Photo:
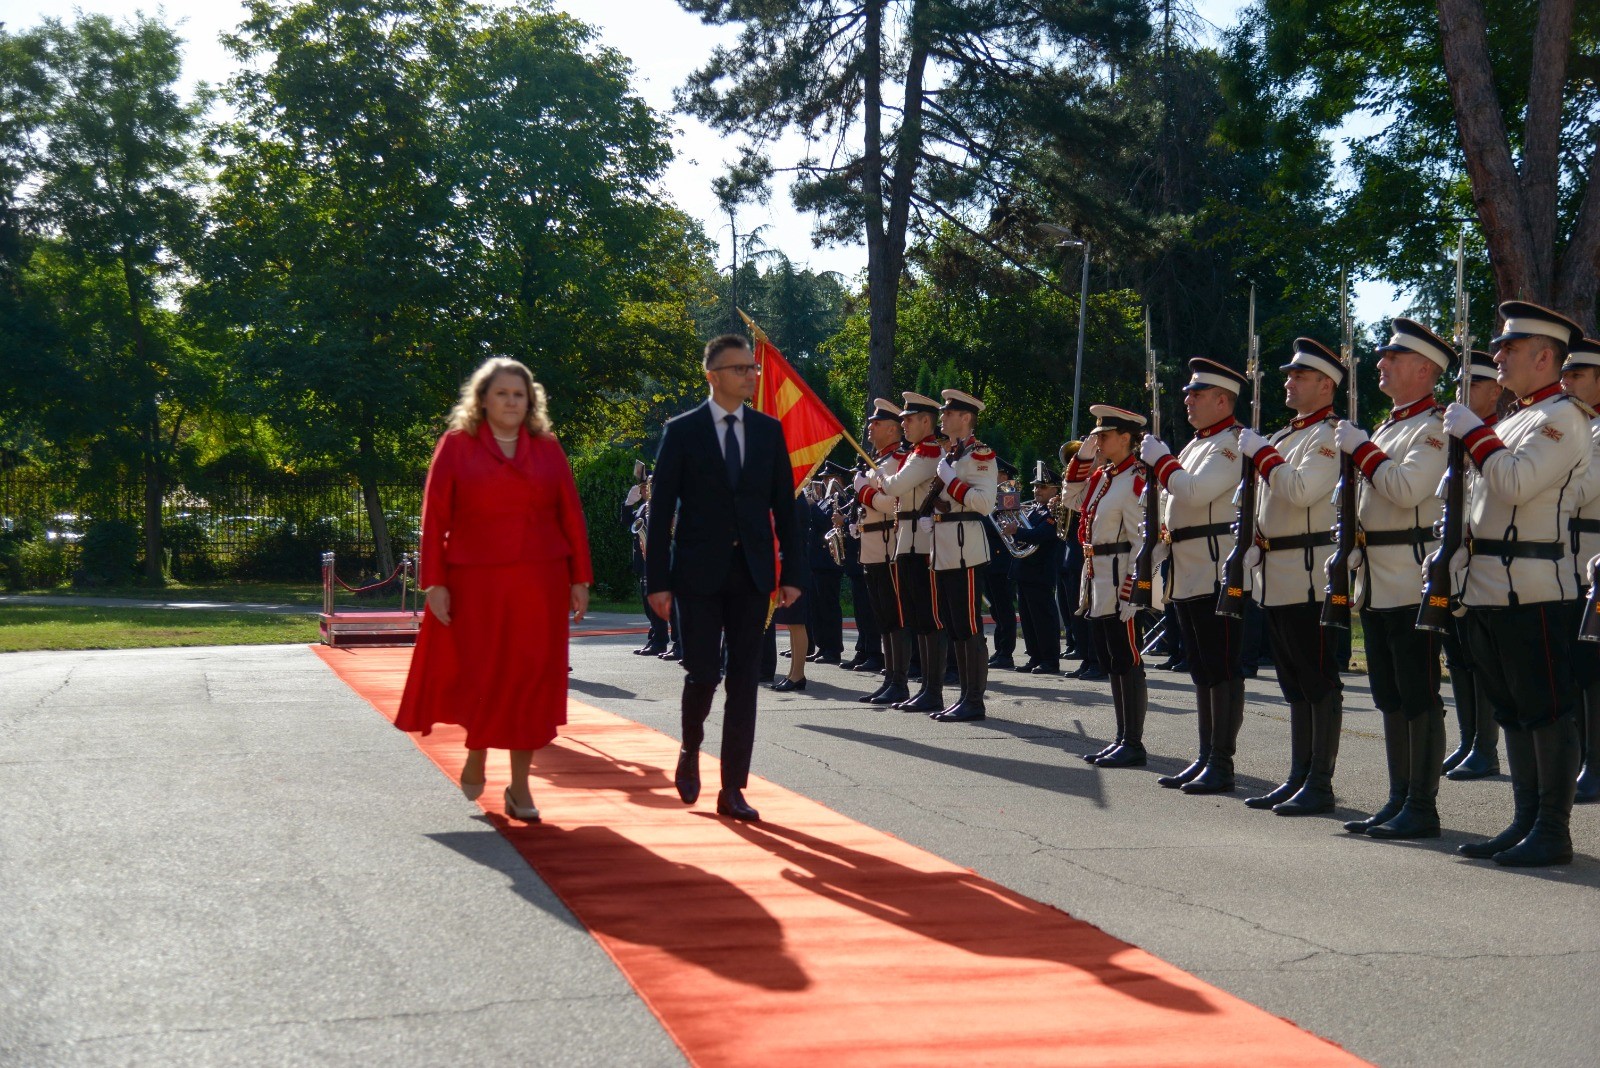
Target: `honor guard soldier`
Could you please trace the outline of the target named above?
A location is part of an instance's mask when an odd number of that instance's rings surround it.
[[[1487,692],[1504,733],[1515,802],[1511,826],[1491,839],[1458,846],[1461,854],[1519,867],[1570,863],[1572,852],[1569,824],[1577,767],[1576,721],[1580,695],[1571,664],[1581,604],[1568,541],[1574,488],[1587,469],[1593,447],[1587,413],[1561,390],[1559,374],[1570,345],[1582,338],[1578,326],[1560,314],[1527,302],[1502,303],[1503,333],[1493,341],[1501,384],[1519,397],[1514,411],[1491,429],[1467,406],[1453,403],[1445,411],[1444,431],[1461,440],[1478,471],[1467,516],[1470,541],[1452,567],[1465,566],[1466,631],[1479,685]]]
[[[1135,631],[1136,608],[1131,603],[1133,560],[1143,548],[1144,485],[1132,439],[1147,424],[1145,417],[1111,405],[1093,405],[1089,411],[1098,421],[1067,468],[1063,492],[1068,507],[1081,509],[1079,526],[1084,555],[1079,611],[1088,618],[1091,639],[1110,678],[1117,732],[1111,744],[1083,758],[1101,767],[1143,766],[1148,762],[1142,735],[1148,702],[1147,685]]]
[[[1425,326],[1407,318],[1395,318],[1391,340],[1377,349],[1379,388],[1394,403],[1390,414],[1370,436],[1347,420],[1340,421],[1334,434],[1337,447],[1351,456],[1360,477],[1357,489],[1358,559],[1352,561],[1353,603],[1360,608],[1371,694],[1382,716],[1389,783],[1389,800],[1367,819],[1344,823],[1345,830],[1384,839],[1437,837],[1441,831],[1436,804],[1445,740],[1438,644],[1435,632],[1416,626],[1421,593],[1420,568],[1438,541],[1433,530],[1443,515],[1438,489],[1448,461],[1441,409],[1433,397],[1436,384],[1455,362],[1450,344]]]
[[[951,446],[936,468],[937,494],[932,520],[934,539],[933,565],[939,616],[952,642],[961,690],[957,702],[930,717],[941,722],[961,722],[984,719],[988,656],[983,623],[982,597],[990,547],[984,531],[994,504],[998,474],[996,453],[974,436],[975,419],[986,405],[961,390],[946,389],[941,392],[940,428]]]
[[[1460,737],[1457,750],[1445,759],[1442,766],[1447,778],[1458,781],[1484,778],[1500,774],[1498,751],[1499,731],[1488,696],[1476,684],[1470,651],[1466,644],[1464,618],[1456,616],[1452,633],[1445,635],[1446,663],[1454,696]],[[1473,350],[1469,406],[1490,428],[1500,419],[1501,401],[1507,392],[1498,384],[1498,370],[1489,353]],[[1467,499],[1471,496],[1470,486],[1477,476],[1469,464]]]
[[[1013,669],[1018,626],[1016,579],[1016,561],[998,530],[998,514],[992,513],[982,525],[989,548],[989,561],[985,567],[982,594],[994,624],[992,650],[988,660],[988,668]],[[1001,483],[1015,483],[1019,473],[1016,467],[1003,459],[996,457],[997,481]]]
[[[1588,597],[1589,563],[1600,551],[1600,416],[1595,415],[1600,403],[1600,342],[1589,337],[1574,341],[1562,369],[1562,387],[1588,414],[1593,445],[1589,468],[1576,485],[1574,518],[1570,522],[1570,542],[1574,548],[1574,566],[1581,585],[1580,599]],[[1581,768],[1576,785],[1575,802],[1590,803],[1600,799],[1600,679],[1600,644],[1576,641],[1572,665],[1581,694],[1579,729]]]
[[[891,705],[909,699],[908,678],[912,638],[903,614],[894,573],[895,549],[895,517],[898,510],[897,498],[870,485],[868,472],[856,474],[854,484],[863,513],[860,531],[860,559],[865,575],[867,588],[882,636],[885,682],[874,692],[858,700],[868,704]],[[896,473],[911,452],[902,435],[900,407],[892,402],[878,397],[868,419],[866,436],[874,454],[873,468],[882,478]]]
[[[1034,547],[1032,552],[1014,562],[1023,636],[1029,660],[1016,670],[1024,673],[1055,675],[1060,673],[1061,620],[1057,604],[1056,590],[1065,544],[1059,533],[1051,504],[1061,491],[1059,479],[1042,460],[1038,461],[1032,482],[1033,500],[1021,510],[1010,536],[1016,545]]]
[[[1238,509],[1233,499],[1241,478],[1243,461],[1234,406],[1247,378],[1233,369],[1207,358],[1190,359],[1191,379],[1183,388],[1187,420],[1197,433],[1175,458],[1165,443],[1147,434],[1139,451],[1165,495],[1162,538],[1168,543],[1167,594],[1181,632],[1189,672],[1197,692],[1198,757],[1186,769],[1157,779],[1161,786],[1199,795],[1234,791],[1234,756],[1244,711],[1244,684],[1240,663],[1240,620],[1216,612],[1223,567],[1233,545]]]
[[[846,532],[841,529],[845,524],[823,468],[809,485],[809,545],[811,577],[806,621],[812,649],[806,660],[822,664],[839,664],[843,657],[843,621],[841,595],[844,573]]]
[[[905,392],[900,423],[907,442],[913,443],[894,472],[881,469],[866,474],[868,486],[898,501],[894,570],[902,621],[915,637],[923,678],[921,688],[915,696],[892,705],[904,711],[942,712],[946,651],[945,639],[934,590],[931,562],[934,542],[932,524],[919,522],[925,501],[934,488],[937,468],[944,454],[934,430],[941,403],[918,393]]]
[[[1268,794],[1246,800],[1246,805],[1290,816],[1326,813],[1334,808],[1332,785],[1342,719],[1342,688],[1331,637],[1320,624],[1325,564],[1332,552],[1334,517],[1332,495],[1341,470],[1334,435],[1333,397],[1346,372],[1339,357],[1318,342],[1305,337],[1295,339],[1292,359],[1280,369],[1286,372],[1285,402],[1297,415],[1269,441],[1248,427],[1240,432],[1241,450],[1254,461],[1261,482],[1257,507],[1257,544],[1248,551],[1257,601],[1262,607],[1280,686],[1291,712],[1291,770],[1285,782]]]

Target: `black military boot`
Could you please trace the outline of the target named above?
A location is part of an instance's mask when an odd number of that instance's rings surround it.
[[[1303,785],[1309,771],[1311,747],[1311,708],[1304,702],[1290,702],[1291,754],[1291,768],[1285,781],[1267,794],[1246,799],[1244,803],[1249,807],[1257,809],[1270,809],[1294,796]]]
[[[1576,783],[1575,802],[1584,804],[1600,801],[1600,682],[1586,688],[1583,694],[1583,710],[1580,723],[1582,765]]]
[[[1532,828],[1519,843],[1491,857],[1499,865],[1517,867],[1537,867],[1568,864],[1574,859],[1569,824],[1574,795],[1578,756],[1576,725],[1568,717],[1531,731],[1538,778],[1538,796],[1537,813]]]
[[[1334,810],[1335,798],[1332,788],[1342,722],[1342,695],[1336,688],[1311,705],[1311,764],[1304,785],[1290,799],[1275,806],[1272,811],[1283,816],[1303,816],[1324,814]]]
[[[1437,795],[1445,741],[1443,713],[1441,709],[1406,721],[1410,762],[1408,791],[1400,812],[1387,822],[1368,828],[1369,837],[1384,839],[1414,839],[1439,837],[1440,825],[1437,808]]]
[[[1505,734],[1507,764],[1512,782],[1514,813],[1510,826],[1490,839],[1464,843],[1457,847],[1458,854],[1477,859],[1487,859],[1518,844],[1529,834],[1537,817],[1539,805],[1539,771],[1531,732],[1507,727]]]
[[[1109,753],[1095,760],[1095,766],[1113,768],[1143,766],[1147,765],[1147,753],[1141,741],[1148,701],[1146,681],[1142,666],[1137,666],[1122,678],[1122,698],[1123,742]]]
[[[1235,790],[1234,759],[1238,734],[1242,724],[1244,689],[1243,679],[1231,679],[1210,687],[1213,724],[1211,754],[1201,772],[1191,781],[1182,786],[1182,792],[1196,795],[1230,793]]]
[[[877,705],[893,705],[908,699],[909,691],[907,675],[912,637],[908,630],[897,629],[884,637],[885,682],[877,692],[858,700]]]
[[[1459,730],[1459,745],[1443,762],[1442,771],[1448,773],[1464,761],[1473,749],[1476,734],[1478,690],[1475,679],[1469,669],[1451,670],[1450,678]]]
[[[1398,815],[1405,803],[1410,786],[1411,762],[1410,739],[1404,714],[1396,712],[1382,714],[1386,760],[1389,783],[1389,793],[1387,802],[1366,819],[1344,822],[1344,829],[1352,833],[1365,833],[1372,828],[1388,822]]]
[[[1493,709],[1485,688],[1474,685],[1474,699],[1475,703],[1471,747],[1467,756],[1454,767],[1447,769],[1447,777],[1455,781],[1463,781],[1483,778],[1500,774],[1500,765],[1498,754],[1498,726],[1493,717]]]
[[[945,634],[942,630],[927,634],[917,634],[917,644],[923,667],[922,687],[916,696],[891,706],[903,711],[926,713],[941,710],[944,706],[943,698],[946,652]]]
[[[987,651],[985,638],[981,635],[975,635],[956,644],[956,651],[961,663],[962,694],[956,705],[930,717],[941,722],[965,722],[987,718],[984,699],[987,677]]]
[[[1095,752],[1082,755],[1083,759],[1092,764],[1097,763],[1099,759],[1109,756],[1124,746],[1126,734],[1124,676],[1113,676],[1109,679],[1112,696],[1115,721],[1115,733],[1111,743]]]
[[[1166,788],[1179,788],[1192,780],[1201,773],[1212,753],[1213,721],[1212,687],[1197,687],[1196,701],[1197,705],[1197,725],[1199,740],[1199,754],[1192,763],[1177,773],[1158,777],[1157,784]]]

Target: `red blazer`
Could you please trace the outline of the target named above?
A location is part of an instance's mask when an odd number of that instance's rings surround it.
[[[446,584],[446,567],[537,561],[564,568],[571,584],[592,582],[593,574],[583,513],[571,468],[554,434],[532,435],[522,428],[514,458],[505,458],[486,421],[474,436],[462,431],[448,431],[439,440],[429,469],[422,509],[420,581],[423,588]]]

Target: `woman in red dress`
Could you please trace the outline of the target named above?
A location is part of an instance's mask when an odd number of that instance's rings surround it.
[[[587,609],[592,571],[583,515],[571,468],[548,423],[545,392],[522,363],[503,357],[487,360],[467,381],[430,464],[422,511],[420,582],[426,590],[426,610],[395,726],[427,735],[436,723],[464,725],[468,753],[459,784],[469,800],[481,795],[486,779],[486,749],[509,749],[511,780],[504,799],[508,816],[534,823],[540,818],[527,783],[533,751],[550,743],[566,720],[568,615],[581,621]]]

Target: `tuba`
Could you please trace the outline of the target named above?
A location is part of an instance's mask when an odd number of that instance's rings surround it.
[[[1010,555],[1017,559],[1027,558],[1037,550],[1038,545],[1017,543],[1013,536],[1020,525],[1020,516],[1022,505],[1022,495],[1020,484],[1013,478],[997,484],[993,519],[996,530]]]
[[[1082,445],[1081,440],[1070,440],[1061,446],[1059,453],[1063,475],[1061,491],[1050,502],[1048,507],[1055,524],[1058,538],[1062,541],[1068,541],[1070,537],[1069,531],[1072,511],[1066,504],[1066,492],[1065,472],[1068,465],[1076,456]]]

